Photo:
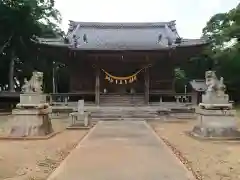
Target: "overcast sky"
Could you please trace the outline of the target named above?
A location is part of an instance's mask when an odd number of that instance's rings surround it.
[[[56,8],[61,12],[63,20],[62,26],[65,31],[68,29],[68,21],[71,20],[87,22],[158,22],[165,21],[176,20],[177,25],[177,29],[181,37],[188,38],[200,38],[202,29],[211,16],[217,13],[221,12],[225,12],[233,8],[238,4],[240,0],[56,0]]]

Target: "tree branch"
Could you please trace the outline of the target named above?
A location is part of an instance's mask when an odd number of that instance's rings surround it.
[[[12,40],[13,34],[12,34],[7,41],[2,47],[0,50],[0,54],[2,54],[2,53],[7,46],[7,44],[8,46],[11,40]]]

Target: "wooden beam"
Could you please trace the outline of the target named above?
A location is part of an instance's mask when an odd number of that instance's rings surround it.
[[[95,88],[95,102],[97,106],[100,104],[100,70],[98,66],[96,66],[96,73]]]
[[[145,89],[144,87],[145,91],[144,89],[145,97],[145,104],[148,105],[149,103],[149,68],[146,68],[144,72],[144,83],[145,81],[144,85]]]

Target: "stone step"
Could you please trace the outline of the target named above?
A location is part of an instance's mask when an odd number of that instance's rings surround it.
[[[198,117],[193,113],[174,113],[170,114],[170,118],[171,117],[179,119],[195,119]]]
[[[140,99],[145,97],[143,96],[100,96],[100,98],[129,98]]]
[[[105,103],[101,103],[99,104],[103,107],[114,106],[133,106],[131,107],[136,106],[144,106],[144,103],[133,103],[135,104],[131,103],[127,103],[115,102],[112,103],[108,102],[110,103],[107,102]]]
[[[111,116],[111,117],[115,116],[116,117],[120,117],[118,116],[123,117],[123,116],[126,117],[132,116],[139,117],[149,117],[152,116],[150,117],[157,116],[159,115],[155,114],[117,114],[103,113],[92,113],[91,116],[106,117]]]
[[[101,94],[101,96],[105,97],[103,96],[108,97],[108,96],[115,97],[141,97],[145,95],[143,94]]]
[[[107,99],[103,98],[100,98],[100,100],[104,101],[105,100],[109,101],[109,100],[113,101],[111,100],[118,101],[144,101],[144,99],[123,99],[117,98],[119,99],[114,98],[116,99],[112,98]]]
[[[113,101],[144,101],[144,99],[129,99],[125,98],[127,99],[123,98],[125,99],[119,98],[100,98],[100,101],[110,101],[108,100]]]
[[[103,118],[99,117],[101,118],[97,117],[99,118],[92,117],[92,122],[95,123],[93,122],[104,121],[116,121],[127,120],[125,121],[134,120],[138,121],[141,120],[159,120],[162,118],[160,117],[152,117],[142,118],[130,117],[126,117],[120,118],[122,117],[116,118],[107,117],[105,118],[106,117]]]
[[[138,100],[134,99],[100,99],[101,102],[105,101],[109,102],[110,101],[114,101],[127,102],[144,102],[144,99],[136,99]]]
[[[116,109],[112,110],[108,109],[109,110],[102,110],[96,111],[91,113],[91,117],[93,118],[102,119],[126,119],[124,118],[132,119],[130,118],[144,119],[148,118],[150,119],[154,119],[158,117],[158,115],[156,111],[152,111],[136,109],[132,110],[133,109]]]
[[[138,96],[122,95],[103,95],[101,96],[100,97],[100,101],[102,104],[109,103],[118,104],[122,103],[123,105],[123,103],[128,104],[143,104],[144,102],[144,96]]]
[[[145,101],[143,100],[124,100],[118,99],[120,100],[108,99],[110,100],[102,99],[104,100],[100,100],[100,102],[116,102],[129,103],[139,103],[137,102],[142,103]]]
[[[117,100],[144,100],[144,96],[100,96],[100,99],[105,100],[103,99],[110,100],[108,99],[114,100],[112,99]]]

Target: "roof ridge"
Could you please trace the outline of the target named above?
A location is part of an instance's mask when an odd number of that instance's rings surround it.
[[[84,22],[74,21],[70,20],[70,25],[75,26],[77,25],[90,27],[94,26],[98,26],[113,27],[117,26],[116,27],[120,26],[125,27],[133,27],[131,26],[138,27],[144,27],[142,26],[149,27],[158,26],[171,25],[175,25],[175,20],[163,22]]]

